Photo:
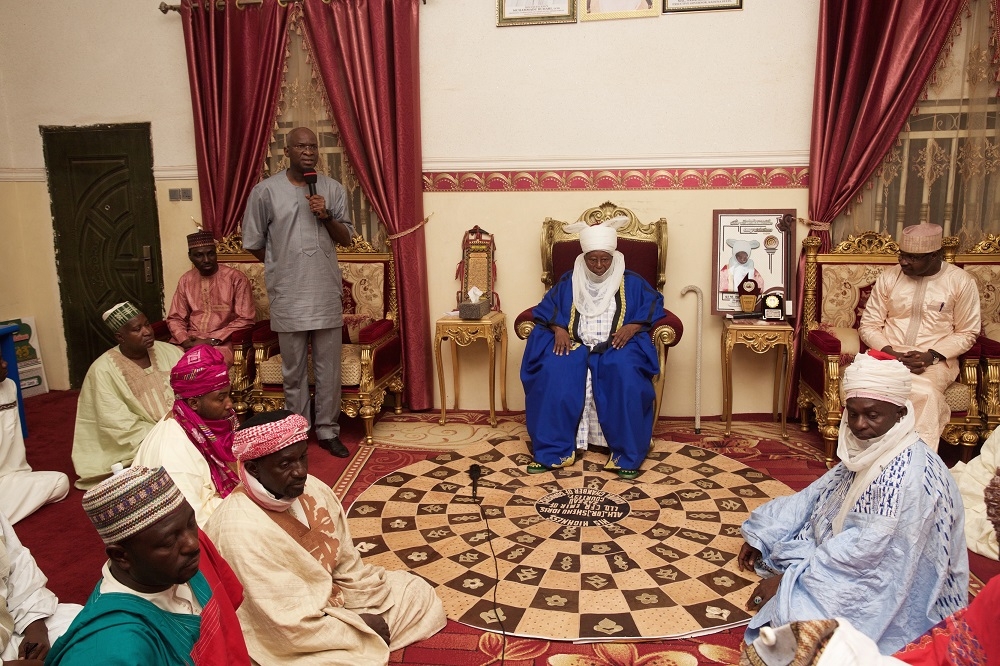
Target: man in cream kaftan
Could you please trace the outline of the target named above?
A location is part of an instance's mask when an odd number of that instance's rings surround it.
[[[92,363],[84,380],[78,402],[72,456],[74,467],[80,478],[75,485],[86,490],[108,476],[114,463],[130,464],[142,440],[159,420],[169,411],[175,399],[169,384],[170,370],[183,354],[180,348],[166,343],[154,342],[148,353],[152,365],[143,369],[123,355],[117,346],[109,350]]]
[[[323,483],[307,474],[307,420],[283,410],[252,417],[237,431],[233,447],[242,484],[227,497],[210,518],[205,528],[244,586],[245,598],[238,612],[252,660],[259,664],[294,664],[298,666],[353,666],[388,663],[389,652],[430,637],[445,626],[444,608],[430,585],[413,574],[365,564],[353,543],[339,498]]]
[[[958,357],[972,347],[980,331],[980,301],[976,283],[965,271],[940,260],[940,228],[936,225],[916,225],[907,229],[901,242],[900,265],[886,270],[876,280],[860,322],[859,337],[870,348],[891,353],[908,365],[913,375],[911,400],[915,407],[916,431],[924,442],[935,451],[951,414],[943,393],[955,380],[960,370]],[[926,266],[925,270],[914,270],[912,266]]]
[[[225,500],[208,521],[208,532],[245,587],[245,600],[238,612],[252,657],[258,664],[334,665],[387,664],[389,652],[429,637],[445,626],[444,611],[431,586],[415,575],[364,564],[352,541],[340,502],[325,484],[310,476],[298,506],[278,513],[263,510],[239,488]],[[384,615],[392,640],[388,646],[358,615],[365,612]]]

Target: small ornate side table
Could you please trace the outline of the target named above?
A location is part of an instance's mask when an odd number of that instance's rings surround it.
[[[735,320],[726,318],[724,322],[722,337],[723,409],[725,420],[725,436],[730,435],[732,416],[732,369],[731,365],[733,348],[738,344],[745,345],[755,353],[762,354],[776,347],[780,347],[775,366],[773,397],[773,418],[777,419],[780,393],[781,433],[783,439],[787,439],[786,424],[786,407],[788,392],[792,381],[790,356],[792,352],[794,332],[792,326],[784,322],[756,323],[744,320]],[[782,374],[784,374],[784,389],[782,390]],[[781,373],[783,360],[785,372]]]
[[[495,383],[497,342],[500,350],[500,381],[502,410],[507,411],[506,393],[507,334],[504,312],[491,311],[488,315],[479,320],[464,320],[455,315],[448,315],[437,320],[436,325],[434,348],[441,403],[441,413],[439,424],[446,423],[446,395],[443,362],[441,354],[441,345],[444,339],[449,339],[451,346],[455,397],[453,409],[458,409],[460,388],[458,346],[466,347],[478,339],[484,339],[487,343],[489,359],[489,377],[490,423],[494,428],[497,424],[495,413]]]

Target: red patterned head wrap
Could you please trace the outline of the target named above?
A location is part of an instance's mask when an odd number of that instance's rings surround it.
[[[293,444],[306,440],[308,435],[309,423],[305,418],[297,414],[286,412],[288,415],[281,419],[257,424],[253,423],[255,417],[247,421],[242,428],[235,433],[233,444],[233,455],[241,462],[257,459],[283,449]]]
[[[201,344],[193,347],[186,352],[172,369],[170,379],[170,384],[178,398],[195,398],[228,387],[230,383],[228,368],[224,358],[220,352],[212,346]]]

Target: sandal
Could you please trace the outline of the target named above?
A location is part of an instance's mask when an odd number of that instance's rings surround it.
[[[627,480],[632,480],[638,477],[640,473],[639,469],[634,470],[618,469],[617,474],[620,479]]]
[[[528,474],[539,474],[544,473],[550,471],[550,468],[538,462],[533,461],[527,465],[526,470]]]

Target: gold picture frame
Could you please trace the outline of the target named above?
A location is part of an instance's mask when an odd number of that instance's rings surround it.
[[[585,21],[609,20],[630,18],[659,17],[661,13],[658,0],[634,0],[634,2],[623,2],[619,0],[611,2],[603,2],[599,0],[577,0],[579,20]]]
[[[577,17],[576,0],[497,0],[497,27],[559,23],[577,23]]]
[[[733,10],[742,10],[743,6],[743,0],[663,0],[663,13],[676,13],[702,11]]]

